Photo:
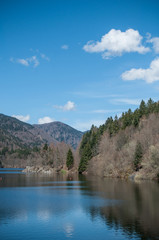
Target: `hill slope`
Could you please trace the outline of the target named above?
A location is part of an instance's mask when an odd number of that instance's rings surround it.
[[[47,166],[53,168],[57,168],[65,165],[67,152],[70,146],[76,148],[82,136],[82,132],[76,130],[65,124],[58,122],[40,125],[32,125],[22,122],[15,118],[0,114],[0,166],[7,167],[16,167],[37,166]]]
[[[150,99],[146,104],[143,100],[138,108],[133,113],[129,108],[128,112],[123,113],[119,120],[116,116],[114,119],[112,117],[108,118],[104,124],[98,128],[92,126],[91,130],[84,134],[81,143],[79,152],[80,156],[79,172],[81,173],[86,171],[89,173],[109,177],[126,177],[130,176],[133,178],[152,178],[150,179],[159,178],[159,102],[154,102]]]
[[[59,122],[56,121],[56,122],[49,123],[37,125],[34,125],[34,127],[40,130],[42,130],[53,139],[59,142],[65,142],[65,143],[70,145],[74,148],[76,148],[80,141],[82,137],[83,133],[63,123]]]
[[[25,123],[13,117],[7,116],[3,114],[0,114],[0,150],[7,147],[10,150],[14,150],[18,148],[32,148],[35,146],[40,146],[45,143],[51,144],[49,143],[65,142],[65,143],[70,145],[74,148],[76,148],[78,144],[82,137],[83,133],[74,129],[71,127],[67,125],[60,122],[55,122],[46,124],[38,125],[33,125]]]
[[[1,114],[0,115],[0,148],[4,147],[8,147],[9,149],[13,149],[25,147],[31,147],[40,145],[45,142],[44,133],[40,132],[41,131],[38,132],[32,125],[22,122],[15,118]]]

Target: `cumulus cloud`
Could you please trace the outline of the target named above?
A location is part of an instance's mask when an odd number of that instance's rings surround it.
[[[16,118],[21,121],[26,122],[30,120],[30,115],[22,116],[24,115],[12,115],[12,117]]]
[[[136,80],[143,80],[147,82],[148,83],[152,83],[156,81],[159,81],[159,57],[155,59],[151,62],[151,63],[149,68],[145,69],[141,68],[137,69],[134,68],[123,73],[122,76],[121,76],[123,80],[129,80],[127,81]]]
[[[153,44],[153,48],[156,54],[157,53],[158,55],[159,51],[159,37],[154,37],[156,38],[152,38],[147,41]]]
[[[69,46],[67,45],[63,45],[62,44],[61,49],[65,50],[68,50]]]
[[[54,119],[47,116],[46,116],[42,118],[39,118],[38,120],[38,124],[43,124],[52,122],[56,121]]]
[[[142,45],[142,41],[143,37],[140,35],[138,31],[133,29],[129,29],[124,32],[121,32],[121,30],[117,30],[113,29],[108,32],[108,33],[103,36],[102,36],[101,40],[96,42],[92,41],[87,42],[87,43],[83,48],[86,52],[93,53],[99,53],[99,52],[103,53],[102,56],[105,59],[107,59],[114,56],[120,56],[125,53],[136,52],[142,54],[146,53],[151,50],[149,48]]]
[[[70,111],[75,110],[75,103],[71,101],[68,101],[64,106],[60,106],[56,105],[54,107],[58,109],[61,109],[63,111]]]

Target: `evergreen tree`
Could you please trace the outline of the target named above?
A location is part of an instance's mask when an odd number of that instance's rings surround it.
[[[67,155],[66,164],[68,169],[71,169],[72,168],[74,163],[74,159],[71,149],[69,149]]]
[[[138,126],[140,118],[139,110],[137,109],[136,109],[133,114],[133,124],[136,128]]]
[[[137,172],[141,167],[141,163],[143,154],[142,146],[140,142],[138,141],[136,145],[136,147],[134,157],[134,167]]]
[[[154,101],[150,98],[147,103],[147,108],[148,114],[153,112],[154,108]]]
[[[48,150],[48,146],[45,142],[44,148],[43,146],[43,150],[47,151]]]
[[[145,113],[146,115],[146,105],[144,101],[142,100],[139,107],[140,115],[141,118]]]
[[[88,162],[91,158],[92,157],[92,153],[90,143],[88,142],[85,146],[82,153],[80,162],[79,167],[79,169],[78,169],[80,173],[84,172],[87,168]]]
[[[114,119],[113,126],[113,132],[116,134],[119,130],[120,129],[119,122],[117,115],[116,115]]]

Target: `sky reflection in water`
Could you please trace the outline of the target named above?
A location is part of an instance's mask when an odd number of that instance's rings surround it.
[[[95,178],[87,179],[84,177],[80,179],[76,176],[70,181],[68,177],[57,175],[52,177],[46,176],[13,174],[4,174],[0,183],[0,235],[4,240],[21,239],[25,240],[32,239],[94,239],[143,239],[159,239],[159,232],[157,224],[159,221],[159,209],[158,204],[159,188],[158,183],[148,182],[144,182],[140,184],[118,180],[102,180]]]

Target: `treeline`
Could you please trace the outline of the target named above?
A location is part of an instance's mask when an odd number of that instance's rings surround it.
[[[72,148],[68,145],[64,143],[52,144],[54,143],[50,144],[49,145],[46,143],[39,147],[36,146],[31,148],[28,147],[15,149],[7,147],[4,147],[0,149],[0,166],[8,166],[13,167],[17,166],[22,167],[30,166],[41,167],[46,167],[58,169],[66,168],[66,166],[68,170],[72,169],[74,166],[74,152]]]
[[[90,130],[84,134],[82,139],[79,152],[80,156],[79,173],[80,173],[84,172],[87,168],[88,162],[90,159],[98,154],[98,148],[101,137],[103,133],[107,131],[109,135],[110,138],[116,135],[119,131],[124,129],[129,126],[133,125],[136,129],[138,127],[140,120],[143,116],[147,117],[152,113],[159,113],[159,102],[154,102],[151,98],[146,102],[142,100],[139,107],[134,112],[130,109],[126,112],[122,113],[122,115],[119,119],[116,114],[114,119],[111,117],[108,118],[105,123],[98,128],[93,125]]]
[[[19,155],[16,155],[20,158],[25,158],[29,156],[27,155],[29,155],[33,152],[39,152],[40,150],[40,148],[39,148],[35,146],[36,147],[31,148],[25,147],[26,148],[13,149],[15,150],[11,149],[11,150],[7,147],[3,147],[1,151],[0,152],[0,156],[5,156],[7,154],[11,154],[9,155],[17,153]]]

